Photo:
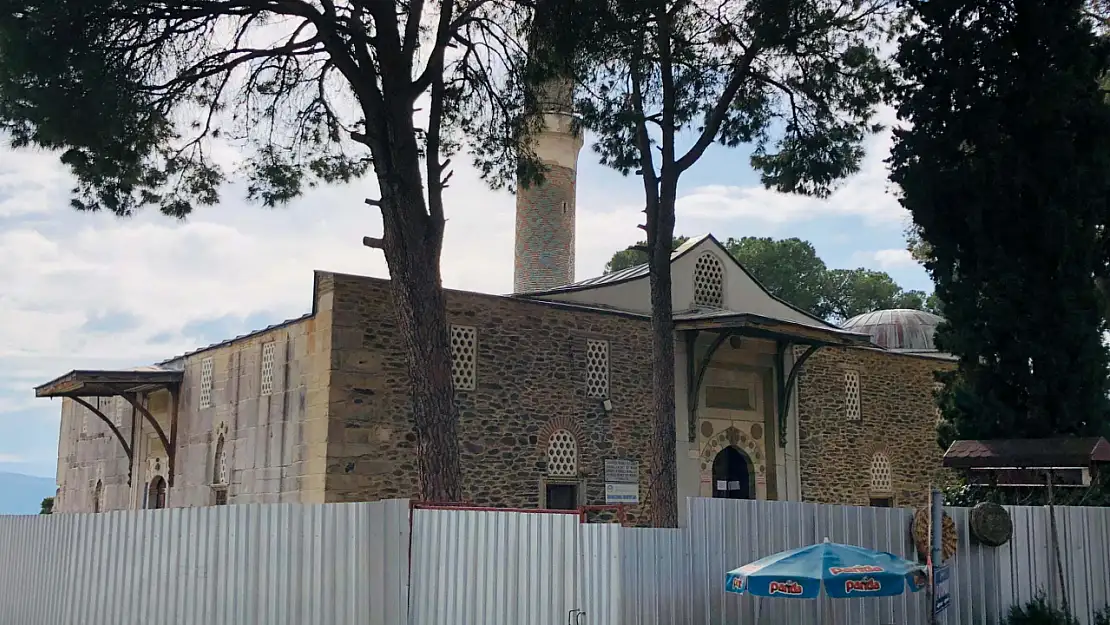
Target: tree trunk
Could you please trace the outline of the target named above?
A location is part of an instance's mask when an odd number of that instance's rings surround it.
[[[383,246],[390,273],[394,307],[407,358],[421,486],[420,498],[430,502],[458,502],[462,500],[462,482],[458,443],[458,412],[455,404],[445,300],[440,271],[440,252],[442,241],[442,224],[435,224],[433,219],[412,220],[410,216],[424,214],[423,199],[420,195],[412,196],[397,188],[393,202],[419,202],[421,207],[397,206],[395,211],[383,210],[384,239]],[[401,220],[391,215],[406,215]]]
[[[667,184],[663,183],[662,198],[648,209],[649,268],[652,314],[653,394],[650,478],[651,518],[653,527],[673,528],[678,526],[675,405],[675,362],[671,267],[670,263],[675,219],[673,196],[668,200]]]

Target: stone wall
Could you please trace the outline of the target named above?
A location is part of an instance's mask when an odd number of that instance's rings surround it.
[[[221,432],[225,440],[228,504],[323,501],[324,465],[326,426],[312,439],[312,415],[317,423],[326,425],[327,369],[330,329],[329,310],[320,315],[302,319],[186,355],[165,365],[186,372],[179,400],[176,475],[167,497],[169,507],[204,506],[214,504],[216,473],[216,443]],[[132,486],[128,486],[128,462],[123,450],[105,423],[71,400],[63,400],[58,479],[61,500],[58,512],[93,512],[97,481],[104,490],[102,510],[142,508],[147,484],[158,474],[168,478],[167,454],[153,428],[140,417],[135,420],[140,429],[137,437],[132,437],[132,408],[121,398],[111,398],[103,412],[117,423],[127,441],[136,440]],[[171,395],[161,390],[141,398],[168,437],[170,432]],[[261,394],[261,365],[263,344],[274,342],[273,387],[268,395]],[[202,362],[212,358],[211,407],[200,409],[200,386]]]
[[[650,327],[646,319],[488,295],[451,291],[447,293],[449,323],[477,328],[476,389],[456,392],[460,413],[460,444],[466,501],[472,505],[533,508],[541,506],[542,483],[547,476],[547,438],[560,428],[571,432],[578,442],[578,479],[585,487],[587,505],[604,503],[603,464],[605,458],[638,458],[640,462],[641,502],[646,492],[651,388]],[[394,317],[387,281],[344,275],[323,276],[319,282],[335,288],[327,498],[336,502],[420,496],[405,359]],[[614,411],[606,413],[599,398],[586,397],[586,353],[587,339],[610,341],[610,395]],[[633,520],[645,518],[646,504],[631,511]]]
[[[908,507],[927,503],[930,485],[948,480],[947,472],[941,468],[942,452],[937,445],[935,429],[936,419],[933,372],[954,366],[951,362],[933,358],[862,349],[822,348],[806,361],[798,380],[800,468],[803,500],[814,502],[867,506],[872,496],[893,497],[895,506]],[[889,461],[892,488],[885,492],[872,492],[871,469],[876,454],[884,454]],[[847,371],[858,372],[860,393],[859,420],[849,419],[845,376]]]

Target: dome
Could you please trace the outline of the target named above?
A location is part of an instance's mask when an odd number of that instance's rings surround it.
[[[934,336],[937,325],[943,321],[942,317],[924,311],[908,309],[892,309],[869,312],[853,317],[842,324],[842,328],[856,333],[869,335],[873,343],[885,349],[897,350],[936,351]]]

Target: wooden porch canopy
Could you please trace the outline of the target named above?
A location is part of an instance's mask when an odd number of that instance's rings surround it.
[[[1028,482],[1039,482],[1040,478],[1034,480],[1035,474],[1049,474],[1063,486],[1076,486],[1085,485],[1075,477],[1087,471],[1096,470],[1098,466],[1110,464],[1110,442],[1100,437],[1078,438],[1026,439],[962,440],[953,442],[943,456],[943,466],[972,473],[993,475],[991,480],[1003,485],[1043,485]]]
[[[69,398],[94,414],[108,427],[124,450],[129,460],[129,485],[134,464],[134,448],[136,428],[136,414],[140,414],[154,429],[167,452],[168,475],[167,484],[172,487],[174,481],[176,444],[178,424],[178,399],[184,375],[183,371],[156,367],[144,367],[128,370],[75,370],[35,388],[36,397],[59,398]],[[133,407],[132,418],[132,441],[127,441],[113,421],[86,399],[100,397],[121,397]],[[169,436],[139,399],[139,395],[166,389],[171,394]]]
[[[812,324],[726,310],[697,310],[674,314],[676,331],[685,332],[688,358],[687,365],[689,420],[689,440],[696,438],[697,412],[700,388],[715,352],[730,338],[734,336],[774,340],[777,346],[776,370],[779,446],[786,447],[788,401],[802,366],[819,348],[827,346],[877,348],[868,335],[849,332],[815,320]],[[806,351],[797,358],[788,376],[784,376],[783,361],[786,351],[794,345],[807,346]],[[716,333],[714,341],[700,359],[695,357],[696,339],[701,332]]]

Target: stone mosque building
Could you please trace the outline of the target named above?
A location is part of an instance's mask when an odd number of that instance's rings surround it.
[[[403,350],[393,315],[387,280],[317,271],[312,282],[311,312],[299,318],[141,368],[110,371],[74,370],[35,389],[37,397],[62,398],[56,513],[229,504],[346,502],[417,496],[419,483]],[[917,311],[877,311],[834,326],[771,296],[711,235],[692,239],[673,254],[671,265],[677,340],[675,357],[678,488],[680,500],[694,496],[900,506],[925,502],[930,484],[945,478],[935,437],[934,372],[954,365],[950,357],[936,351],[931,337],[939,318]],[[466,502],[476,506],[561,509],[623,503],[630,522],[642,522],[650,503],[647,474],[651,411],[650,291],[646,266],[574,282],[575,172],[582,141],[571,131],[565,115],[551,114],[536,150],[551,168],[545,184],[518,193],[513,294],[506,297],[449,290],[447,300]]]

